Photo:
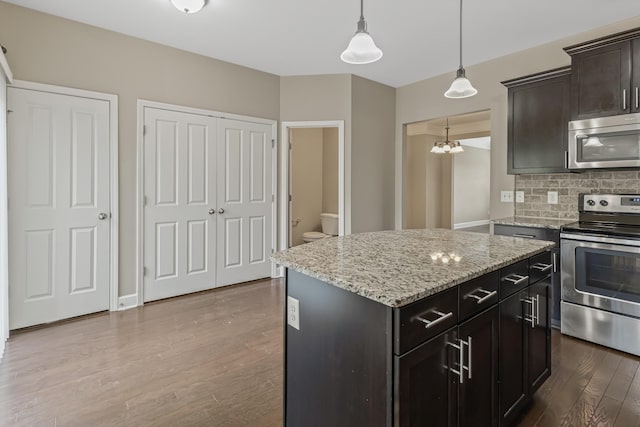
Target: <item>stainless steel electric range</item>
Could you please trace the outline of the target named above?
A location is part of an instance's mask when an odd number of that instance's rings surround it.
[[[600,194],[580,194],[579,199],[579,221],[561,228],[561,332],[566,334],[640,356],[640,195]]]

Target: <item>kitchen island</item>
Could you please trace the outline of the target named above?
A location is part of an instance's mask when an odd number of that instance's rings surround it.
[[[536,390],[550,374],[550,336],[548,306],[551,242],[438,229],[376,232],[326,239],[274,254],[273,260],[286,267],[287,323],[285,334],[285,426],[343,426],[507,425],[513,422]]]

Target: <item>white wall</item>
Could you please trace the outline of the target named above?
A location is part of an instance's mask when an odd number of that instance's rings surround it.
[[[482,221],[488,221],[490,217],[490,192],[491,158],[490,150],[464,146],[464,152],[453,155],[453,214],[454,228],[459,228],[460,224]]]
[[[323,128],[295,128],[290,130],[292,147],[290,151],[291,175],[291,193],[292,197],[290,221],[293,221],[291,231],[291,238],[292,246],[303,244],[303,233],[311,231],[320,231],[320,216],[323,206]]]
[[[323,165],[322,178],[323,181],[322,186],[322,212],[333,213],[337,214],[339,209],[339,141],[338,128],[322,128],[323,148],[322,167]]]

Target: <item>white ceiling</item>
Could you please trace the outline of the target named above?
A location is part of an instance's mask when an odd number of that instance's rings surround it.
[[[283,76],[296,75],[351,73],[397,87],[450,71],[453,79],[458,63],[458,0],[365,0],[364,11],[370,33],[385,55],[378,63],[358,66],[341,63],[339,57],[356,29],[360,5],[358,0],[210,0],[200,13],[189,15],[179,12],[166,0],[3,0],[8,2],[148,40]],[[471,65],[611,23],[640,15],[640,0],[467,0],[464,4],[464,66]]]

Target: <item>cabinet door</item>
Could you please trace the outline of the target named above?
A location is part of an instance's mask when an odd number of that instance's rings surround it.
[[[469,370],[464,377],[464,381],[459,386],[459,426],[496,426],[498,422],[498,349],[498,329],[499,313],[497,305],[492,308],[463,323],[459,328],[459,338],[468,343],[468,358],[465,363],[469,365]]]
[[[632,76],[631,99],[631,112],[640,112],[640,39],[635,39],[631,42],[632,58]]]
[[[448,344],[456,342],[456,332],[452,329],[419,346],[406,354],[395,358],[395,369],[396,373],[395,382],[395,421],[394,425],[402,427],[416,427],[429,425],[438,426],[456,426],[457,394],[456,378],[450,369],[456,369],[454,354],[458,354],[455,348]]]
[[[508,155],[508,174],[529,173],[545,173],[566,172],[565,153],[567,149],[570,96],[570,74],[513,87],[509,89]]]
[[[551,374],[551,355],[550,314],[549,305],[551,293],[551,275],[529,287],[529,297],[535,300],[534,309],[534,318],[533,325],[527,324],[528,332],[528,345],[529,349],[528,358],[528,371],[529,393],[531,396]]]
[[[500,372],[499,376],[500,384],[500,405],[501,425],[510,425],[527,403],[528,388],[526,371],[528,347],[525,314],[530,312],[525,302],[528,296],[528,289],[523,289],[500,302],[500,337],[499,341],[500,357]]]
[[[623,41],[592,50],[576,54],[572,58],[572,119],[586,119],[590,118],[623,114],[630,112],[631,68],[631,41]]]

